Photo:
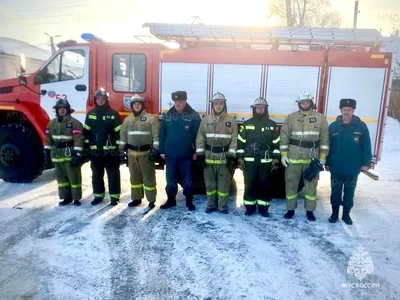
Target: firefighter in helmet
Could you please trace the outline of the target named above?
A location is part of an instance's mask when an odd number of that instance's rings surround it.
[[[128,153],[128,165],[130,174],[131,188],[131,197],[132,201],[127,205],[133,207],[140,205],[145,191],[147,200],[149,201],[149,209],[154,208],[154,204],[156,200],[156,190],[155,163],[158,159],[159,153],[159,123],[157,119],[146,111],[144,99],[140,95],[136,94],[131,97],[131,106],[132,114],[125,119],[122,125],[120,133],[120,158],[121,162],[125,161],[126,150]]]
[[[95,108],[89,111],[86,117],[84,128],[85,142],[89,142],[92,174],[92,180],[94,199],[90,204],[96,205],[103,201],[105,196],[104,175],[104,169],[107,171],[108,183],[111,202],[110,205],[117,205],[120,197],[120,188],[119,151],[118,147],[119,141],[119,136],[121,125],[120,117],[117,111],[113,110],[109,104],[109,94],[103,89],[99,89],[94,93]]]
[[[228,213],[227,204],[230,188],[232,175],[231,172],[235,165],[235,161],[237,146],[237,124],[235,118],[227,114],[226,97],[220,93],[215,93],[210,101],[212,108],[211,113],[202,119],[196,141],[196,152],[198,161],[204,168],[204,178],[208,199],[206,213],[210,213],[218,209],[224,214]]]
[[[318,180],[318,175],[308,181],[304,176],[305,172],[314,160],[318,161],[319,165],[324,166],[329,150],[329,133],[327,120],[323,115],[313,110],[314,106],[314,98],[310,93],[306,93],[299,96],[297,100],[299,110],[287,116],[281,128],[280,140],[281,162],[286,169],[285,174],[287,209],[287,213],[283,216],[287,219],[291,219],[294,216],[297,205],[297,196],[299,183],[303,175],[305,188],[305,204],[306,214],[309,221],[316,221],[313,212],[316,208],[316,203],[317,197],[316,192]]]
[[[244,205],[246,208],[246,215],[252,215],[257,209],[263,217],[267,217],[271,199],[270,193],[270,172],[274,171],[278,168],[280,159],[279,142],[279,129],[277,125],[273,120],[269,119],[268,106],[267,101],[262,98],[256,99],[251,107],[253,110],[253,117],[242,124],[239,128],[237,158],[239,168],[244,172],[245,185],[244,200]]]
[[[45,155],[45,163],[49,165],[54,162],[58,187],[59,198],[63,200],[59,203],[60,207],[72,203],[77,206],[81,205],[80,200],[82,198],[81,177],[81,159],[83,148],[84,139],[83,132],[83,126],[79,121],[71,116],[72,110],[67,100],[61,99],[56,102],[54,108],[57,116],[49,122],[46,128],[45,145],[44,149]]]

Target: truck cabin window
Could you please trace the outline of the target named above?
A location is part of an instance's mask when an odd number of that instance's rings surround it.
[[[34,80],[36,84],[42,84],[63,81],[78,79],[82,78],[84,76],[85,54],[85,50],[65,50],[52,59],[47,65],[43,67],[41,71],[36,75]]]
[[[114,54],[113,57],[113,90],[117,92],[130,92],[141,93],[145,91],[145,64],[146,62],[145,55],[139,54]]]

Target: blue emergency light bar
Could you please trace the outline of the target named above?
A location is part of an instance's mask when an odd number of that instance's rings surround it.
[[[105,42],[100,38],[98,37],[93,34],[89,33],[83,33],[81,36],[82,39],[88,42]]]

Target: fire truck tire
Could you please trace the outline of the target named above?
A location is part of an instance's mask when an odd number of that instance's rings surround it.
[[[42,144],[39,138],[33,129],[21,124],[7,124],[0,127],[0,178],[7,182],[20,183],[25,183],[30,182],[42,174],[43,170],[44,157]]]

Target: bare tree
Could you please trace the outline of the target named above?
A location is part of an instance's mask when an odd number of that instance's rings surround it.
[[[339,27],[342,21],[342,17],[339,12],[333,10],[329,0],[272,0],[269,6],[269,11],[270,13],[269,18],[277,19],[281,26],[296,27],[318,27],[322,28],[327,27]],[[290,6],[290,11],[287,10],[287,2]]]

